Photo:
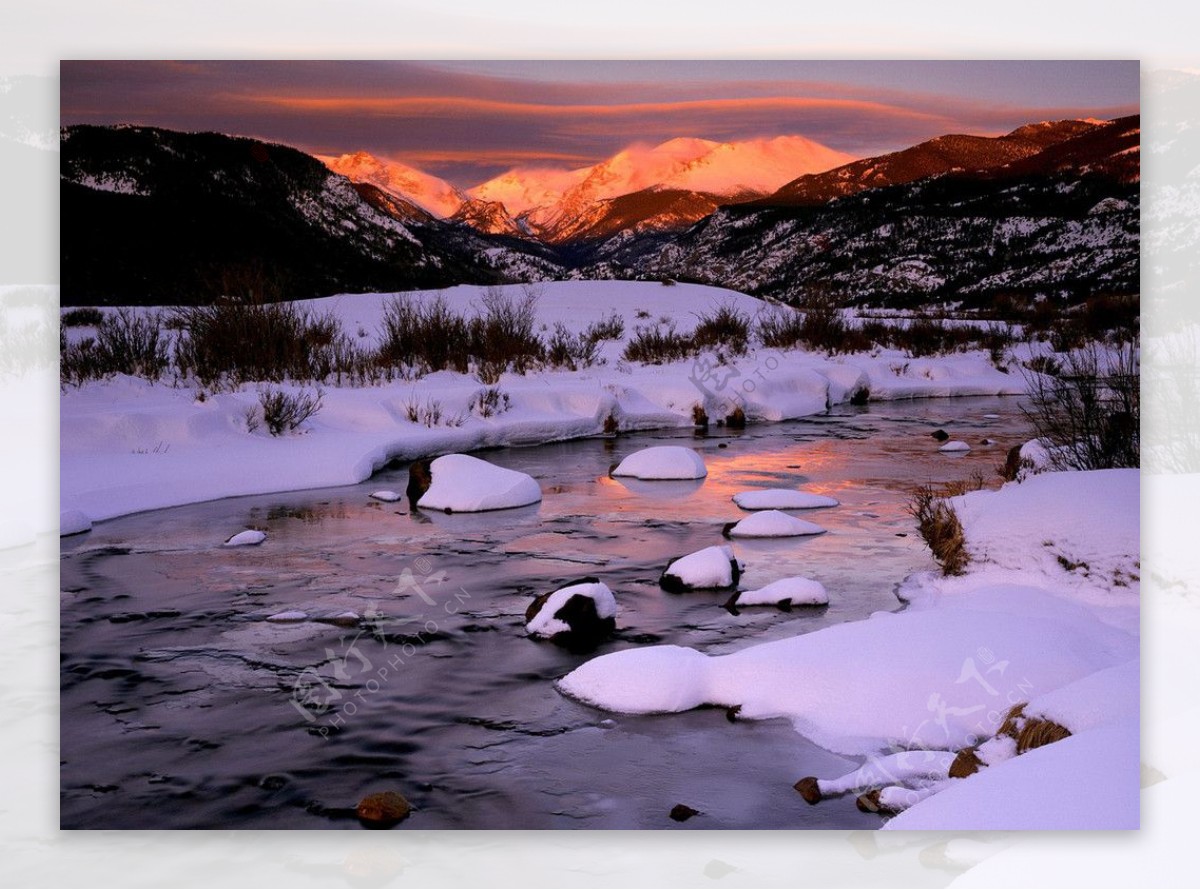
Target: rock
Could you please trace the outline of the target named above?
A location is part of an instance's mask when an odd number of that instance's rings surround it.
[[[980,440],[980,444],[984,446],[988,446],[996,444],[995,440],[986,437]]]
[[[668,816],[673,820],[679,822],[684,822],[695,816],[700,814],[700,811],[681,803],[674,805]]]
[[[267,617],[265,621],[276,623],[296,623],[308,620],[308,614],[300,610],[287,610]]]
[[[409,469],[409,479],[406,491],[406,495],[412,508],[415,509],[419,500],[426,492],[432,483],[431,459],[422,459],[411,462]]]
[[[225,541],[223,546],[229,547],[250,546],[255,546],[260,544],[266,539],[267,535],[262,531],[255,529],[249,529],[234,535]]]
[[[886,815],[890,812],[881,805],[880,798],[881,791],[877,789],[865,793],[859,796],[856,800],[856,805],[859,810],[865,813],[873,813],[882,815]]]
[[[670,563],[660,578],[660,586],[668,592],[679,593],[702,589],[724,589],[735,586],[740,578],[742,566],[735,558],[731,546],[713,546],[679,558]]]
[[[314,620],[320,623],[347,628],[359,626],[360,617],[355,611],[345,611],[336,614],[319,617]]]
[[[762,489],[742,492],[734,495],[732,499],[739,508],[750,511],[759,510],[792,510],[821,508],[838,506],[839,502],[831,497],[793,489]]]
[[[381,490],[370,493],[369,497],[373,499],[388,502],[393,502],[401,500],[401,495],[393,490]],[[410,471],[410,480],[411,478],[411,469]]]
[[[795,783],[794,788],[808,804],[814,805],[820,802],[823,798],[819,787],[819,783],[816,777],[809,776],[801,779]]]
[[[439,510],[448,513],[470,513],[517,508],[541,502],[542,492],[538,482],[527,474],[498,466],[489,462],[464,454],[449,454],[434,459],[428,466],[429,484],[416,502],[417,507],[427,510]],[[421,473],[415,463],[410,468],[409,497],[416,479],[418,488],[421,483]]]
[[[949,439],[949,435],[942,429],[939,429],[930,434],[934,439],[940,442],[943,442]]]
[[[526,612],[526,630],[530,635],[544,638],[574,651],[588,651],[611,636],[615,629],[616,602],[610,589],[595,577],[586,577],[565,584],[555,590],[540,596],[531,603]]]
[[[964,778],[977,772],[983,765],[973,746],[960,750],[949,768],[948,773],[949,778]]]
[[[643,449],[628,456],[612,471],[612,476],[629,476],[645,480],[692,480],[706,478],[707,472],[703,459],[695,450],[680,446],[656,446]]]
[[[826,529],[813,523],[793,517],[778,510],[762,510],[740,521],[726,524],[723,529],[724,536],[728,538],[736,537],[749,538],[773,538],[802,536],[824,534]]]
[[[870,399],[870,392],[869,388],[864,386],[857,389],[851,394],[849,401],[851,405],[860,406],[868,404]]]
[[[938,450],[945,453],[959,453],[971,450],[969,444],[960,440],[954,440],[944,443]]]
[[[367,828],[388,828],[407,818],[411,812],[411,805],[402,795],[394,791],[386,791],[371,794],[361,800],[358,804],[355,811],[358,818]]]

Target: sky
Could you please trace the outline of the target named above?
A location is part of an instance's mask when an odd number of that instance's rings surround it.
[[[1135,61],[558,61],[479,62],[107,61],[61,62],[61,123],[142,124],[185,130],[212,130],[284,143],[314,154],[340,154],[363,150],[426,170],[464,189],[515,167],[571,168],[591,165],[632,144],[651,145],[681,136],[727,141],[797,134],[857,156],[880,155],[947,132],[996,136],[1033,121],[1071,117],[1109,118],[1138,112],[1139,64]]]

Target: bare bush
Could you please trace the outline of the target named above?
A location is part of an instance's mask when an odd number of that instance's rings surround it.
[[[673,322],[669,323],[635,328],[633,336],[626,345],[623,355],[626,360],[650,364],[660,364],[685,358],[694,352],[694,343],[690,336],[678,332]]]
[[[289,393],[279,389],[267,388],[259,392],[259,400],[263,422],[272,436],[280,436],[295,429],[319,411],[322,405],[323,394],[319,389],[314,393],[303,391],[296,393]],[[247,417],[248,427],[252,424]]]
[[[1030,404],[1023,410],[1037,437],[1046,446],[1051,466],[1057,469],[1086,470],[1140,466],[1140,356],[1136,341],[1106,352],[1094,343],[1067,356],[1058,375],[1026,373]]]
[[[697,349],[714,348],[728,349],[731,354],[746,354],[750,333],[750,319],[747,314],[739,310],[731,303],[723,303],[708,313],[698,314],[698,323],[692,334],[693,347]]]

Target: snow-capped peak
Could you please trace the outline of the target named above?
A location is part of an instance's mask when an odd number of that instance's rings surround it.
[[[393,160],[382,159],[365,151],[337,156],[317,156],[329,169],[356,182],[372,184],[387,192],[415,204],[432,215],[444,218],[449,217],[459,211],[466,199],[462,193],[449,183],[435,176]]]

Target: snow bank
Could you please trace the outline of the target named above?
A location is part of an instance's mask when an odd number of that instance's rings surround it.
[[[324,385],[323,408],[307,422],[303,434],[276,438],[246,431],[245,415],[259,400],[254,384],[197,401],[194,388],[156,385],[125,376],[64,391],[60,403],[61,511],[78,511],[91,522],[136,512],[225,497],[357,484],[387,463],[495,446],[530,444],[599,435],[614,421],[622,431],[691,426],[697,404],[717,418],[741,403],[749,420],[785,420],[818,413],[866,388],[873,400],[934,396],[1019,394],[1024,382],[996,371],[983,351],[914,361],[893,350],[832,358],[823,354],[758,348],[719,367],[708,358],[657,365],[626,364],[621,355],[636,326],[648,324],[636,314],[647,304],[684,333],[696,327],[697,313],[727,302],[754,317],[764,306],[762,301],[724,289],[682,284],[667,289],[654,282],[580,281],[542,283],[537,308],[538,324],[564,323],[573,331],[617,313],[624,320],[625,338],[600,344],[602,364],[582,370],[503,375],[498,385],[510,399],[509,411],[482,418],[469,409],[481,385],[475,376],[444,372],[377,386],[355,388]],[[364,330],[361,346],[375,345],[387,295],[361,293],[305,302],[314,312],[332,312],[349,332]],[[456,312],[477,310],[484,288],[465,286],[409,296],[418,301],[441,295]],[[454,424],[411,422],[409,407],[435,403]],[[504,288],[519,299],[521,287]],[[283,385],[286,391],[314,388]]]
[[[428,489],[417,502],[417,507],[456,513],[467,512],[479,512],[520,507],[539,502],[542,497],[540,486],[532,477],[524,473],[500,467],[468,455],[454,454],[440,457],[431,462],[430,469],[432,480]]]
[[[732,548],[726,544],[706,548],[675,560],[669,564],[660,581],[661,585],[668,590],[716,589],[730,587],[737,583],[742,567],[735,557]]]
[[[627,456],[611,474],[615,476],[627,476],[647,480],[687,480],[700,479],[707,476],[707,470],[702,457],[695,450],[679,446],[656,446],[644,449]]]
[[[554,616],[575,596],[582,596],[592,600],[598,619],[615,618],[618,610],[616,600],[611,590],[602,582],[575,583],[552,592],[533,617],[526,624],[526,630],[530,635],[547,638],[572,632],[572,627],[565,621]]]
[[[1139,726],[1136,718],[1127,718],[1033,750],[953,783],[892,819],[883,827],[887,830],[1105,830],[1139,828]]]
[[[793,638],[751,646],[734,654],[703,658],[672,647],[656,656],[656,679],[674,689],[684,682],[675,672],[686,672],[688,687],[699,702],[727,706],[741,705],[742,718],[790,717],[798,731],[838,754],[869,754],[894,744],[925,749],[958,749],[995,732],[1012,701],[1027,700],[1033,692],[1049,691],[1137,655],[1137,639],[1098,620],[1088,609],[1036,589],[1000,586],[954,597],[954,608],[928,608],[900,613],[878,613],[867,620],[828,627]],[[600,656],[567,677],[559,688],[596,707],[621,711],[632,702],[640,709],[662,710],[662,700],[651,686],[639,685],[648,700],[638,704],[637,693],[624,687],[625,670],[609,670],[608,656]]]
[[[793,605],[824,605],[829,603],[828,593],[821,583],[812,579],[801,577],[790,577],[776,581],[756,590],[739,591],[734,601],[737,606],[766,605],[777,605],[783,603],[789,603]]]
[[[635,714],[679,712],[692,709],[708,702],[709,689],[707,680],[710,659],[690,648],[668,645],[623,650],[589,661],[558,682],[558,688],[567,695],[587,703],[596,704],[601,702],[609,710]]]
[[[778,510],[764,510],[731,525],[726,528],[726,535],[730,537],[747,538],[770,538],[804,536],[822,534],[827,531],[819,525],[793,517]]]
[[[764,489],[737,493],[732,498],[737,506],[745,510],[788,510],[811,509],[837,506],[839,502],[834,498],[813,493],[791,489]]]

